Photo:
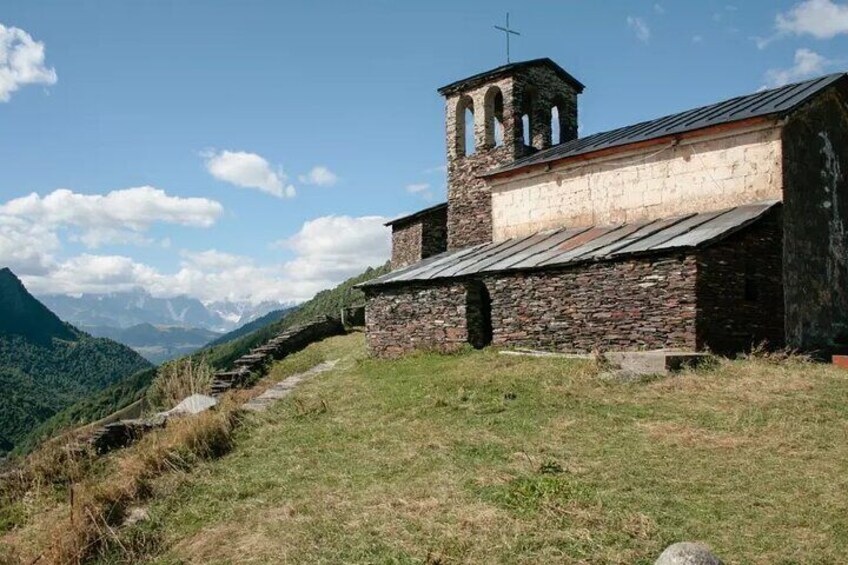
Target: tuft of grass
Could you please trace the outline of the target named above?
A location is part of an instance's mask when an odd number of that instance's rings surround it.
[[[165,364],[159,368],[158,373],[147,392],[147,399],[150,406],[156,409],[166,410],[172,408],[184,399],[194,394],[209,394],[214,375],[214,370],[203,358],[196,359],[189,356]]]

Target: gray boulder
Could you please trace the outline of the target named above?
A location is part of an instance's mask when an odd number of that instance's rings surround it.
[[[717,557],[705,546],[701,544],[689,542],[680,542],[671,545],[665,549],[656,561],[654,565],[723,565],[722,561]]]

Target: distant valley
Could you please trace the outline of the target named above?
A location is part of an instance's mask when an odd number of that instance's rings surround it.
[[[288,307],[278,302],[263,302],[259,304],[231,301],[205,304],[198,299],[185,296],[157,298],[142,290],[105,294],[83,294],[78,296],[56,295],[43,295],[38,298],[58,316],[94,336],[108,338],[132,348],[148,360],[156,364],[188,354],[223,336],[227,332],[237,332],[243,327],[259,321],[266,323],[274,319],[278,312],[287,311]]]
[[[155,326],[147,322],[126,328],[119,328],[107,326],[83,327],[80,328],[96,337],[107,338],[130,347],[149,361],[157,364],[192,353],[222,336],[222,333],[202,328],[188,328],[176,326]]]

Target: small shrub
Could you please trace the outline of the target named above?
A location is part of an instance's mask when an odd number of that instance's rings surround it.
[[[170,409],[189,396],[196,394],[208,394],[213,380],[214,372],[211,366],[203,359],[195,359],[187,357],[166,364],[161,367],[148,392],[148,401],[151,407],[159,409]]]

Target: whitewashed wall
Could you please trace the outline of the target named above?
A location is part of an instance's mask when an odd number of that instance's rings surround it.
[[[654,146],[640,151],[567,164],[549,171],[528,174],[506,179],[496,179],[492,182],[493,240],[498,241],[563,226],[606,225],[668,217],[680,214],[725,208],[759,200],[782,198],[782,148],[780,139],[781,125],[770,124],[759,128],[733,131],[720,135],[683,140],[677,145]]]

